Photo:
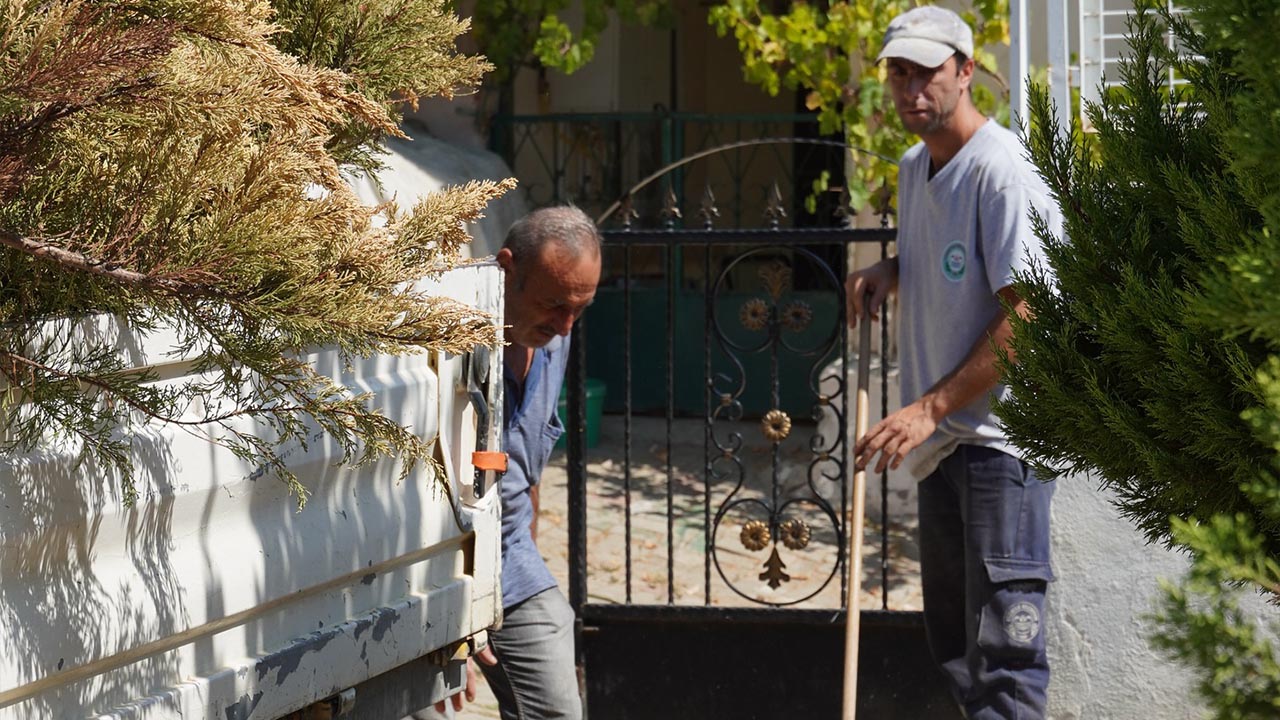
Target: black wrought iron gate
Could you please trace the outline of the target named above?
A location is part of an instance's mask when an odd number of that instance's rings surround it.
[[[843,282],[851,245],[871,244],[884,255],[894,236],[892,229],[783,228],[781,199],[775,189],[766,205],[764,229],[717,229],[715,201],[707,189],[693,229],[682,227],[678,203],[669,183],[658,229],[642,229],[628,200],[605,231],[605,276],[596,301],[574,332],[567,387],[569,479],[569,596],[578,618],[578,662],[591,720],[670,718],[837,718],[840,710],[845,614],[852,444],[845,422],[854,412]],[[861,718],[958,718],[928,655],[920,613],[891,609],[887,478],[882,476],[878,558],[868,558],[866,585],[876,603],[863,602],[858,705]],[[621,461],[588,470],[587,436],[603,421],[620,446]],[[878,404],[886,412],[889,364],[881,361]],[[615,516],[607,533],[588,526],[604,512]],[[595,411],[608,404],[607,422],[588,414],[589,401]],[[588,376],[601,386],[593,398]]]

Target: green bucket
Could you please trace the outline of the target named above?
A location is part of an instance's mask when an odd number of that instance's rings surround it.
[[[586,400],[586,444],[588,448],[595,447],[598,443],[606,386],[602,380],[587,378],[585,382]],[[558,404],[558,413],[567,428],[568,413],[567,408],[567,387],[562,389]],[[564,448],[567,442],[567,432],[557,442],[555,447]]]

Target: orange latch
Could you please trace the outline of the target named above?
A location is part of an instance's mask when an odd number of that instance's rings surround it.
[[[472,454],[472,464],[476,469],[483,470],[492,470],[498,472],[506,472],[508,465],[508,457],[505,452],[489,451],[474,451]]]

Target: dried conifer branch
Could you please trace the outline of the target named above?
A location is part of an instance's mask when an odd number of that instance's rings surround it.
[[[273,449],[278,441],[306,441],[316,424],[334,437],[351,461],[395,453],[410,467],[430,456],[425,441],[364,405],[365,401],[293,359],[302,349],[329,345],[349,355],[466,349],[478,342],[496,343],[496,331],[482,312],[415,291],[415,282],[455,266],[470,222],[513,183],[472,183],[429,198],[408,214],[361,205],[341,178],[340,163],[352,160],[370,168],[378,139],[396,133],[395,107],[420,95],[461,91],[477,83],[484,61],[458,55],[452,44],[465,25],[447,13],[444,0],[97,0],[49,0],[12,6],[0,19],[0,373],[27,396],[0,406],[9,434],[4,449],[21,449],[57,436],[75,436],[110,463],[127,467],[127,451],[116,432],[146,417],[194,429],[198,420],[243,459],[271,468],[297,490],[301,488]],[[177,387],[157,388],[108,345],[83,344],[67,323],[50,326],[44,319],[71,317],[106,312],[137,328],[171,326],[200,371]],[[233,422],[249,415],[264,423],[272,437],[249,436]],[[198,418],[183,414],[196,403],[215,409]],[[371,222],[380,210],[392,219],[385,228]]]
[[[109,263],[92,259],[80,253],[64,249],[54,242],[18,237],[0,231],[0,245],[8,247],[56,263],[67,270],[98,275],[128,286],[188,296],[217,296],[216,291],[200,285],[138,272]]]

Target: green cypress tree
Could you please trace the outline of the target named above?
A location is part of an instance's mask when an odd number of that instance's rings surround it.
[[[453,266],[468,222],[511,183],[476,183],[426,198],[410,213],[362,206],[343,180],[344,169],[376,166],[377,141],[398,131],[393,113],[398,104],[474,86],[486,65],[454,51],[454,40],[467,26],[448,13],[443,0],[301,0],[271,4],[263,0],[13,0],[0,5],[0,428],[0,453],[24,451],[43,443],[70,443],[119,470],[130,499],[128,430],[143,421],[179,422],[201,434],[218,435],[231,449],[301,488],[275,451],[278,441],[306,442],[313,422],[339,441],[352,461],[397,452],[409,467],[431,457],[426,441],[367,406],[367,398],[338,385],[295,358],[302,349],[334,345],[349,357],[436,349],[460,351],[498,338],[481,313],[413,290],[412,282]],[[121,329],[144,335],[165,328],[209,379],[175,384],[153,384],[154,374],[133,371],[112,340]],[[238,431],[234,421],[247,416],[270,429],[260,435]],[[87,336],[84,318],[97,318],[99,337]]]
[[[1280,76],[1274,71],[1280,60],[1280,6],[1254,0],[1191,0],[1185,16],[1140,9],[1129,26],[1132,53],[1120,66],[1121,85],[1086,110],[1098,132],[1084,136],[1076,123],[1069,138],[1057,133],[1047,94],[1041,89],[1033,97],[1029,152],[1063,209],[1068,241],[1041,232],[1053,277],[1041,269],[1019,279],[1019,289],[1035,310],[1034,320],[1014,323],[1018,364],[1004,367],[1014,397],[997,408],[1015,442],[1028,450],[1045,474],[1089,472],[1117,494],[1120,509],[1151,539],[1190,550],[1194,565],[1182,585],[1167,584],[1154,642],[1198,670],[1202,693],[1220,718],[1273,718],[1280,714],[1280,657],[1255,622],[1237,604],[1240,586],[1280,599]],[[1187,83],[1170,91],[1170,71]]]

